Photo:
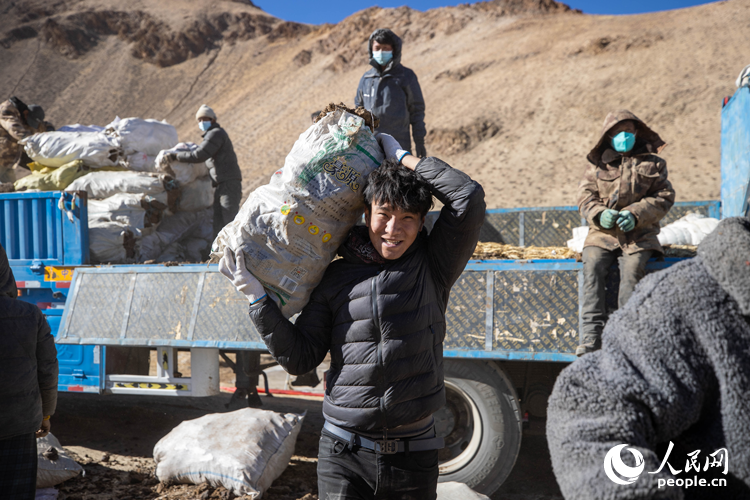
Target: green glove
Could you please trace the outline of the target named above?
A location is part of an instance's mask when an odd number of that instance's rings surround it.
[[[630,211],[624,210],[619,213],[617,223],[621,230],[626,233],[631,231],[635,228],[636,222],[634,215]]]
[[[601,226],[606,229],[610,229],[614,227],[619,214],[617,210],[607,209],[601,213],[599,218]]]

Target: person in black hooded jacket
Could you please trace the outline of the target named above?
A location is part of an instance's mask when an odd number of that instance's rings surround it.
[[[364,74],[359,83],[355,98],[355,106],[362,106],[374,114],[380,121],[377,132],[390,135],[396,139],[404,150],[414,151],[415,156],[422,158],[427,156],[424,143],[426,132],[424,120],[425,114],[425,104],[421,89],[416,75],[412,70],[401,65],[402,49],[402,40],[389,29],[376,29],[369,38],[369,52],[371,69]],[[413,135],[414,149],[411,149],[411,139]]]
[[[0,387],[0,497],[4,499],[22,500],[35,498],[37,467],[36,437],[45,437],[50,429],[50,418],[55,412],[57,399],[58,365],[55,344],[45,317],[37,306],[17,299],[18,289],[4,249],[0,244],[0,379],[2,383]]]
[[[275,302],[267,299],[262,285],[245,269],[243,251],[225,251],[218,268],[250,300],[250,317],[275,359],[291,374],[304,374],[319,365],[330,351],[331,363],[327,376],[323,410],[326,422],[321,436],[318,461],[319,498],[324,499],[389,498],[429,500],[436,498],[438,471],[438,449],[443,447],[442,438],[435,436],[433,413],[445,405],[442,347],[446,331],[445,313],[452,285],[458,279],[476,247],[485,212],[484,189],[465,174],[434,158],[419,159],[405,152],[391,136],[379,136],[387,160],[369,176],[365,194],[367,227],[355,226],[338,252],[342,258],[332,262],[294,324],[284,318]],[[432,194],[445,205],[429,234],[424,228],[425,216],[432,204]]]

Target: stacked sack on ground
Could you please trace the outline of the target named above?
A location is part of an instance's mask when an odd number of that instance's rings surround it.
[[[158,162],[159,153],[164,150],[191,150],[198,146],[190,143],[179,143],[176,128],[163,121],[136,118],[116,119],[105,127],[74,125],[63,127],[58,131],[36,134],[21,141],[33,163],[29,165],[32,174],[14,183],[15,191],[38,191],[61,190],[72,192],[85,192],[88,200],[89,249],[92,263],[120,263],[181,261],[198,262],[206,256],[211,244],[213,189],[205,163],[191,164]]]

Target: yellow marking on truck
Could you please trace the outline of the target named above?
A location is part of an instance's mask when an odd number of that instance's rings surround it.
[[[68,281],[72,281],[73,276],[75,267],[62,267],[46,266],[45,269],[45,274],[44,281],[47,282]]]

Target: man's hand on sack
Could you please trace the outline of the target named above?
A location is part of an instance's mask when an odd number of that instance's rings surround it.
[[[41,438],[46,436],[50,433],[51,426],[49,418],[46,418],[48,419],[42,421],[41,425],[39,430],[36,431],[35,436],[37,438]]]
[[[384,153],[386,159],[394,160],[399,163],[400,163],[405,156],[411,154],[407,151],[402,149],[399,143],[389,134],[380,133],[375,136]]]
[[[175,152],[170,152],[166,154],[165,157],[170,163],[173,163],[177,161],[177,153]]]
[[[219,263],[219,272],[226,276],[235,287],[239,291],[246,296],[250,304],[255,304],[267,296],[263,286],[246,268],[243,251],[239,249],[233,252],[229,247],[225,247],[224,254]]]

